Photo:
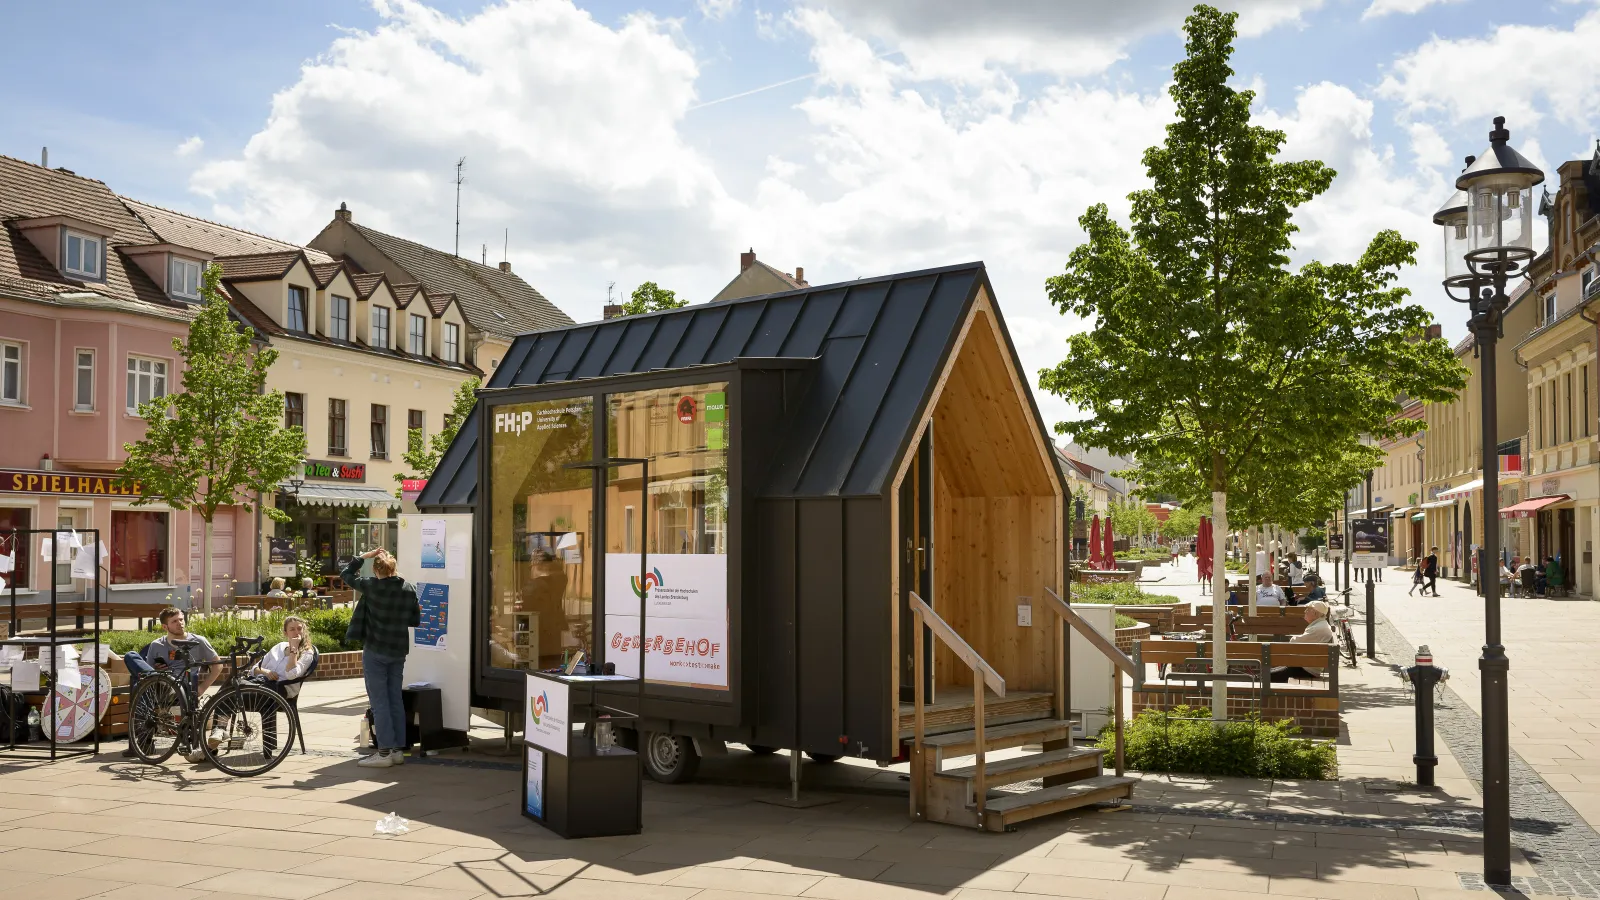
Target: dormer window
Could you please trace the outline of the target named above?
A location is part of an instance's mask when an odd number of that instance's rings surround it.
[[[419,356],[426,356],[426,320],[422,315],[410,314],[409,319],[409,340],[408,349],[411,354]]]
[[[200,300],[201,267],[198,262],[173,256],[169,260],[168,283],[168,294],[175,298],[187,300]]]
[[[350,309],[350,302],[349,298],[333,295],[330,304],[330,337],[336,340],[343,341],[349,341]]]
[[[459,356],[460,351],[459,326],[454,323],[445,323],[444,348],[444,359],[449,362],[456,363],[460,361]]]
[[[65,274],[89,280],[100,280],[103,276],[103,265],[104,243],[102,238],[78,232],[67,230],[64,237],[64,248],[62,269]]]
[[[290,331],[302,333],[307,333],[307,300],[308,292],[304,287],[288,286],[288,303],[286,328]]]

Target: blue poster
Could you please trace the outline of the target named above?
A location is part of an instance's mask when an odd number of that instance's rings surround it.
[[[543,771],[544,755],[543,750],[530,746],[525,749],[527,753],[525,791],[526,796],[525,809],[527,815],[543,820],[543,796],[544,786]]]
[[[418,649],[441,650],[446,648],[448,613],[448,598],[449,586],[444,584],[422,583],[417,585],[421,610],[420,624],[414,629],[413,643]]]

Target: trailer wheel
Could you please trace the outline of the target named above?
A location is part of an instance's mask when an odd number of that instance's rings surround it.
[[[651,779],[660,783],[675,784],[691,780],[697,771],[700,759],[690,738],[658,732],[645,734],[643,743],[645,770]]]
[[[775,754],[779,748],[765,745],[753,744],[746,744],[748,750],[754,754],[760,756],[765,756]]]
[[[821,754],[807,751],[807,755],[814,763],[823,764],[830,764],[834,763],[840,758],[839,755]]]

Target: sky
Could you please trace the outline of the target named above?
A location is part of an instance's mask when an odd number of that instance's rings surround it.
[[[359,222],[443,249],[455,246],[455,162],[464,156],[459,252],[494,263],[502,259],[578,322],[598,319],[610,289],[622,297],[646,279],[703,302],[736,274],[741,250],[821,284],[982,259],[1028,374],[1061,360],[1066,336],[1086,326],[1049,305],[1044,286],[1083,237],[1076,220],[1094,202],[1125,218],[1128,193],[1148,185],[1141,152],[1161,140],[1173,108],[1165,93],[1191,4],[1169,0],[653,0],[297,0],[224,4],[179,0],[152,5],[66,0],[0,6],[10,72],[0,91],[0,153],[72,169],[129,196],[293,241],[310,241],[343,201]],[[1239,0],[1218,5],[1240,12],[1234,83],[1257,92],[1257,120],[1287,133],[1283,158],[1320,158],[1340,173],[1331,190],[1298,213],[1295,260],[1353,261],[1377,231],[1393,227],[1422,246],[1403,280],[1454,340],[1465,335],[1465,311],[1442,296],[1443,250],[1430,214],[1447,198],[1463,157],[1484,150],[1493,115],[1506,115],[1514,146],[1551,173],[1562,161],[1592,156],[1600,107],[1600,0]],[[61,53],[62,23],[93,15],[93,52]],[[1072,415],[1060,399],[1034,391],[1048,423]]]

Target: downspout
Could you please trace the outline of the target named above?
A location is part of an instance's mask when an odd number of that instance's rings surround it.
[[[1595,333],[1598,348],[1600,348],[1600,319],[1591,318],[1586,314],[1590,304],[1586,298],[1580,302],[1579,315],[1586,321],[1596,326]],[[1600,488],[1600,465],[1596,465],[1597,488]],[[1591,511],[1591,537],[1594,537],[1594,513]],[[1589,411],[1586,407],[1583,413],[1585,423],[1588,423]],[[1576,564],[1569,567],[1575,572],[1577,568]],[[1594,590],[1591,582],[1590,593],[1594,595]],[[1594,437],[1590,434],[1591,442]],[[1591,573],[1591,580],[1594,574]]]

